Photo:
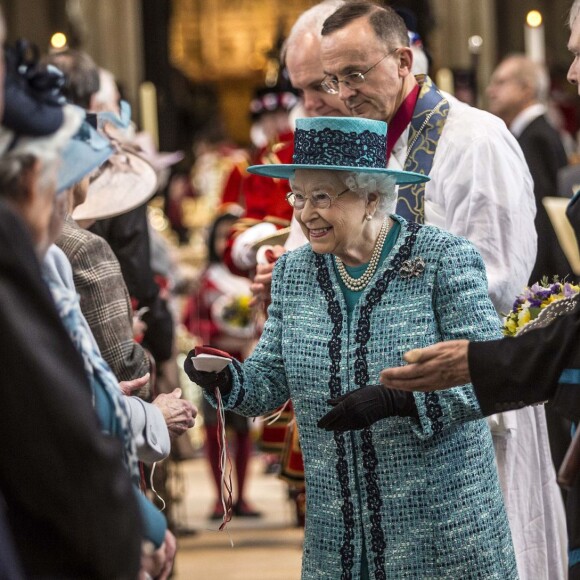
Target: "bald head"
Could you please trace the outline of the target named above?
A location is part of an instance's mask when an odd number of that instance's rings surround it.
[[[340,7],[344,4],[344,0],[326,0],[304,12],[295,23],[292,28],[282,50],[282,58],[286,65],[292,85],[295,89],[300,90],[305,110],[309,116],[344,116],[348,114],[347,110],[336,96],[325,94],[320,85],[324,77],[322,64],[320,58],[320,41],[323,22]]]
[[[572,5],[569,14],[569,18],[568,22],[571,29],[576,19],[580,13],[580,0],[575,0]]]
[[[580,0],[575,0],[570,10],[569,23],[571,32],[568,44],[568,49],[573,56],[573,60],[570,66],[567,77],[569,82],[577,86],[580,96],[580,18],[577,17],[580,15]]]
[[[518,114],[530,106],[537,103],[546,103],[549,95],[549,76],[546,69],[543,65],[534,62],[525,56],[517,54],[509,56],[500,63],[493,73],[487,91],[490,112],[500,117],[509,125]]]
[[[326,19],[345,3],[345,0],[325,0],[302,13],[293,25],[282,50],[282,56],[284,59],[289,49],[299,47],[303,39],[309,37],[320,38],[323,24]]]

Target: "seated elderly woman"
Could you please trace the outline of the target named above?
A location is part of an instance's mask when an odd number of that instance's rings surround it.
[[[434,227],[412,224],[389,212],[396,202],[396,184],[427,180],[425,176],[385,169],[386,123],[362,119],[313,118],[298,120],[295,138],[294,164],[257,166],[248,169],[262,175],[291,179],[288,199],[310,244],[281,256],[274,271],[268,321],[254,353],[242,364],[235,360],[217,374],[196,370],[197,359],[187,358],[186,371],[211,400],[219,387],[224,407],[249,416],[262,415],[290,398],[294,405],[304,459],[307,495],[307,511],[302,578],[479,578],[514,579],[517,575],[511,538],[495,467],[491,437],[470,384],[437,395],[389,390],[378,384],[381,370],[399,364],[403,353],[414,347],[459,337],[480,340],[499,336],[499,321],[488,295],[483,261],[470,242]]]

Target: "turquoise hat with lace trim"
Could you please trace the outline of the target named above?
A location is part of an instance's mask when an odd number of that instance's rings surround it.
[[[296,169],[313,169],[382,174],[393,176],[397,184],[421,183],[430,180],[427,175],[411,172],[386,168],[387,126],[385,122],[360,118],[338,117],[297,118],[294,139],[293,164],[273,164],[255,165],[248,167],[247,171],[258,175],[276,178],[291,179]]]

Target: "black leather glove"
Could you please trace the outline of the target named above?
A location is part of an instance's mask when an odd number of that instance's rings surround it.
[[[330,431],[343,431],[363,429],[384,418],[395,416],[406,416],[419,417],[412,393],[388,388],[380,384],[366,386],[350,392],[334,399],[329,399],[328,403],[334,408],[319,420],[318,427]]]
[[[211,391],[212,393],[215,387],[219,387],[221,394],[224,395],[230,392],[232,387],[232,379],[231,372],[228,367],[218,373],[201,371],[196,370],[190,357],[195,356],[195,351],[191,349],[186,358],[184,364],[184,369],[190,380],[199,385],[202,389]]]

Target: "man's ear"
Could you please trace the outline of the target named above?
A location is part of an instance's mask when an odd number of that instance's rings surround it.
[[[521,87],[522,97],[523,97],[528,101],[532,101],[536,100],[536,92],[534,87],[530,84],[526,82],[522,82],[520,83]]]
[[[410,47],[402,47],[398,49],[399,67],[399,74],[403,77],[411,74],[413,63],[413,53]]]
[[[21,190],[20,188],[21,196],[21,203],[28,205],[33,205],[37,197],[41,193],[40,182],[40,176],[42,169],[42,165],[41,161],[37,159],[31,166],[21,173]]]

